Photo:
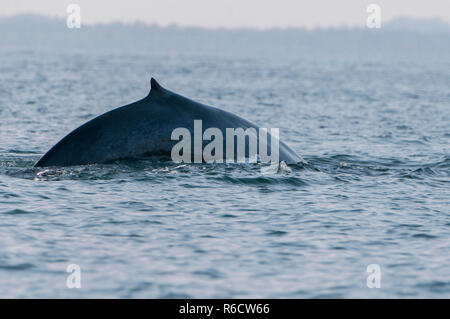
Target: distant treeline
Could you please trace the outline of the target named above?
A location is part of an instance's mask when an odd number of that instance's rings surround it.
[[[208,29],[192,27],[183,28],[176,26],[163,27],[143,24],[124,25],[119,23],[93,25],[84,25],[79,29],[68,29],[65,20],[32,15],[21,15],[10,17],[0,17],[0,48],[5,49],[18,47],[38,49],[54,48],[76,50],[129,50],[142,51],[154,54],[193,54],[234,55],[238,54],[252,56],[290,55],[295,56],[315,56],[319,55],[354,58],[360,56],[377,58],[389,55],[401,58],[421,58],[424,54],[438,58],[442,55],[450,56],[450,34],[447,23],[433,21],[435,27],[423,28],[423,33],[411,27],[411,21],[395,21],[379,29],[355,28],[335,28],[310,30],[300,29],[271,29],[262,31],[249,29]]]

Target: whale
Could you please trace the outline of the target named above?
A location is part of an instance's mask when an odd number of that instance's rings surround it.
[[[133,103],[116,108],[96,117],[75,129],[57,143],[35,163],[34,167],[64,166],[72,166],[109,163],[123,159],[170,158],[173,154],[173,148],[179,142],[173,138],[174,129],[183,128],[194,135],[195,123],[201,121],[202,131],[211,128],[219,129],[225,136],[228,128],[241,128],[245,130],[252,128],[256,130],[260,129],[257,125],[232,113],[222,109],[197,102],[169,90],[160,85],[155,79],[151,77],[150,84],[150,91],[146,97]],[[287,164],[304,163],[303,158],[295,153],[291,148],[284,143],[277,140],[279,159]],[[273,137],[269,131],[267,135],[268,153],[272,152]],[[191,158],[197,158],[196,149],[192,148]],[[223,145],[223,154],[225,158],[228,140]],[[206,139],[200,142],[203,147],[209,143]],[[250,154],[248,148],[248,140],[245,156]],[[257,151],[259,156],[260,146]]]

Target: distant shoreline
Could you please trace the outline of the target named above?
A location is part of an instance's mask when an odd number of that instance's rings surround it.
[[[209,28],[201,26],[189,25],[184,26],[176,24],[162,25],[155,23],[149,23],[139,20],[130,23],[117,21],[104,23],[87,23],[83,25],[87,28],[106,28],[110,27],[135,28],[152,28],[174,30],[187,30],[227,32],[253,32],[257,33],[274,32],[315,32],[338,31],[359,31],[368,30],[363,26],[346,26],[346,25],[330,27],[318,27],[310,28],[294,26],[292,27],[270,27],[266,28],[248,27],[215,27]],[[403,31],[423,33],[450,33],[450,24],[440,18],[419,19],[400,16],[382,23],[383,27],[378,31]],[[65,17],[50,16],[32,13],[22,13],[24,14],[6,15],[0,15],[0,23],[21,23],[25,22],[29,23],[60,24],[65,25]]]

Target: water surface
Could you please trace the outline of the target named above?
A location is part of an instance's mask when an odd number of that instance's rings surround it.
[[[174,297],[211,298],[429,297],[450,298],[450,151],[450,92],[449,59],[445,59],[343,58],[324,52],[322,56],[301,57],[253,56],[148,52],[2,48],[0,52],[0,271],[0,297]],[[68,132],[98,114],[144,97],[148,93],[150,76],[154,76],[167,88],[199,101],[229,110],[262,126],[280,128],[281,138],[308,161],[308,165],[295,165],[262,175],[259,165],[182,165],[158,161],[120,161],[106,165],[93,165],[65,168],[32,168],[34,162]],[[82,289],[67,289],[65,268],[70,264],[81,265]],[[366,284],[368,264],[379,264],[382,272],[381,289],[369,289]]]

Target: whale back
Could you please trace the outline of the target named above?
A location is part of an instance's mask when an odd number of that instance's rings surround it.
[[[193,137],[194,127],[194,120],[202,120],[203,131],[209,128],[220,128],[225,138],[226,128],[252,128],[259,129],[256,125],[234,114],[218,108],[199,103],[163,88],[156,80],[151,78],[151,91],[146,97],[140,100],[105,113],[85,123],[67,135],[47,152],[35,165],[36,167],[49,166],[68,166],[110,162],[118,159],[131,158],[139,158],[151,156],[170,156],[172,148],[178,141],[171,140],[172,131],[177,128],[187,128]],[[303,161],[288,146],[280,141],[280,159],[290,163]],[[203,148],[208,142],[203,141]]]

